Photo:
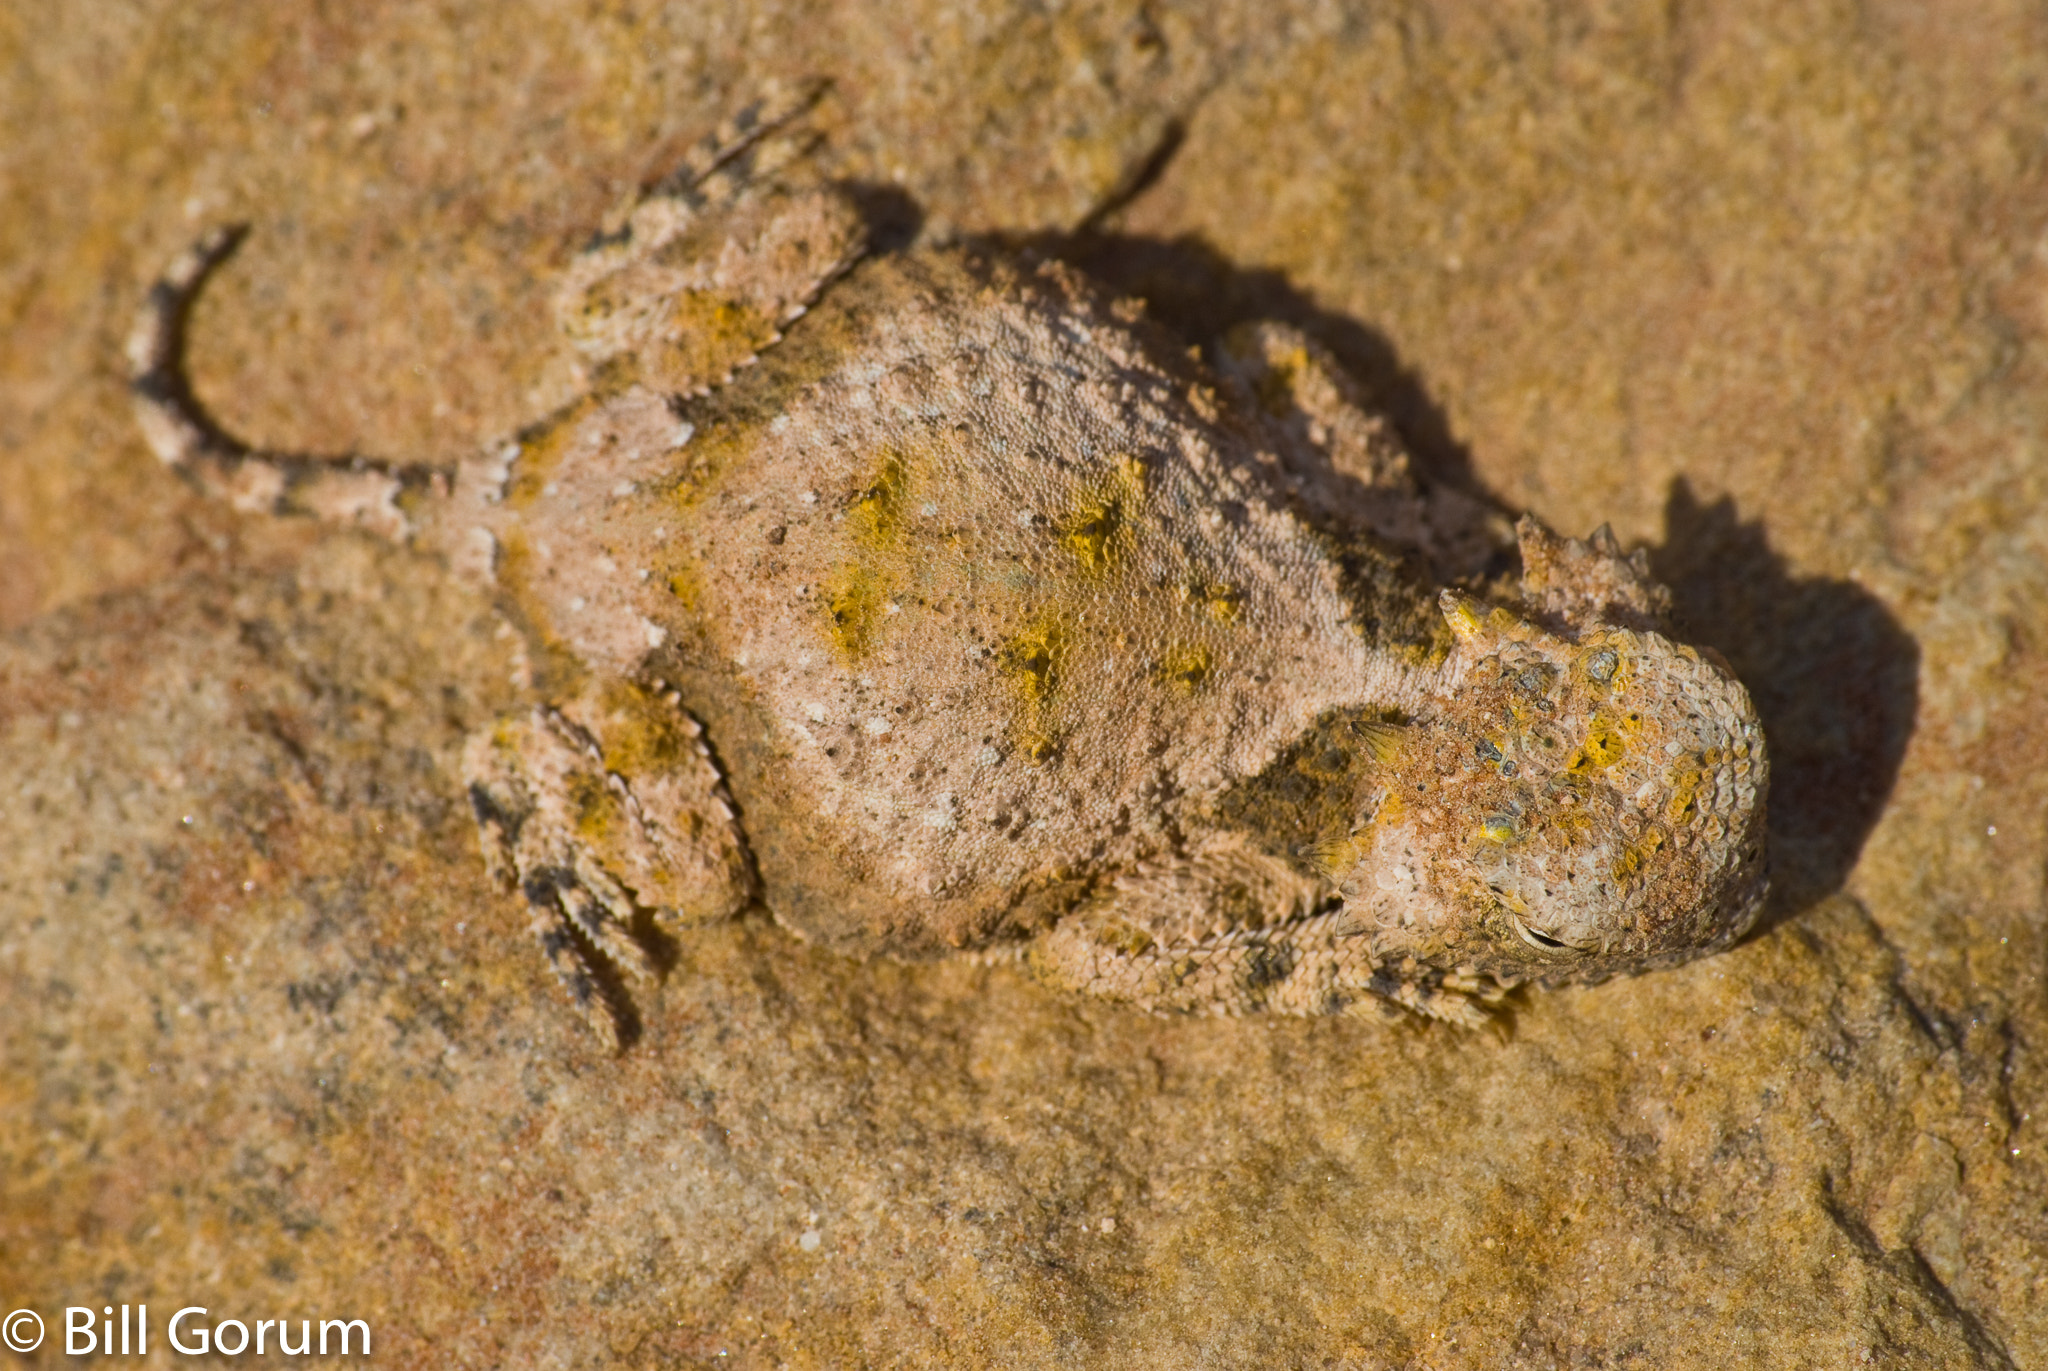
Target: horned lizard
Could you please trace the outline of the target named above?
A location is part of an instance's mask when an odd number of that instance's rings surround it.
[[[461,760],[489,867],[529,901],[543,953],[602,1038],[631,1042],[667,937],[760,904],[799,935],[857,953],[1014,955],[1049,981],[1160,1012],[1411,1012],[1470,1024],[1514,984],[1584,981],[1671,964],[1726,946],[1750,925],[1764,897],[1765,742],[1749,698],[1723,661],[1665,636],[1668,595],[1604,528],[1583,542],[1519,521],[1520,575],[1483,579],[1479,504],[1418,482],[1392,429],[1313,339],[1280,324],[1239,327],[1201,357],[1069,267],[955,244],[869,254],[861,209],[844,189],[805,174],[804,94],[756,107],[715,135],[566,271],[559,317],[589,380],[582,396],[508,441],[448,469],[262,452],[224,434],[190,392],[181,362],[189,302],[240,234],[218,230],[181,257],[151,291],[128,348],[140,424],[160,459],[245,510],[325,516],[438,552],[455,571],[487,580],[527,647],[535,704],[470,738]]]

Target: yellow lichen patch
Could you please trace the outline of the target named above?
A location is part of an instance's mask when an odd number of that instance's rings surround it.
[[[1675,824],[1684,825],[1697,815],[1697,799],[1704,775],[1695,768],[1682,765],[1674,768],[1669,780],[1673,791],[1665,807],[1666,819]]]
[[[1624,847],[1611,868],[1611,877],[1618,883],[1627,884],[1639,876],[1651,859],[1665,845],[1666,835],[1662,829],[1654,826],[1645,831],[1639,838]]]
[[[567,778],[568,799],[578,834],[588,841],[600,843],[620,829],[624,814],[623,806],[617,794],[602,776],[587,772],[575,772]]]
[[[1451,590],[1444,593],[1439,602],[1443,619],[1456,639],[1481,648],[1501,642],[1524,642],[1540,631],[1531,621],[1503,607],[1489,604],[1463,591]]]
[[[1059,749],[1054,704],[1066,670],[1069,642],[1065,627],[1055,615],[1046,612],[1003,645],[996,657],[1000,670],[1010,680],[1022,701],[1015,736],[1020,751],[1033,765],[1045,762]]]
[[[1214,668],[1213,656],[1207,646],[1200,644],[1178,644],[1168,649],[1155,668],[1155,678],[1165,685],[1181,693],[1191,695],[1211,678]]]
[[[1048,615],[1040,618],[1006,643],[999,654],[1002,670],[1011,677],[1027,702],[1035,706],[1042,706],[1048,703],[1059,685],[1067,649],[1066,634],[1059,620]]]
[[[669,497],[678,509],[687,511],[700,502],[714,486],[715,478],[732,464],[734,459],[755,441],[755,436],[744,424],[723,420],[710,420],[698,426],[687,445],[665,459],[669,475]]]
[[[1062,541],[1087,572],[1100,573],[1108,568],[1112,559],[1112,543],[1124,527],[1122,501],[1112,498],[1087,502],[1068,520],[1062,531]]]
[[[640,687],[626,680],[607,681],[601,696],[606,718],[601,744],[604,764],[611,771],[629,777],[666,770],[684,755],[689,742],[676,711]]]
[[[666,584],[673,598],[687,611],[695,612],[700,603],[700,589],[694,576],[688,569],[679,569],[668,576]]]
[[[1234,623],[1241,617],[1244,593],[1234,586],[1212,583],[1206,587],[1201,596],[1205,608],[1210,617],[1220,623]]]
[[[775,340],[777,333],[773,319],[753,304],[711,292],[684,291],[675,298],[655,337],[647,340],[655,355],[644,359],[649,372],[677,384],[701,385],[717,381]]]
[[[1566,768],[1569,772],[1583,774],[1606,769],[1620,762],[1628,753],[1624,735],[1632,722],[1640,723],[1636,716],[1628,716],[1618,721],[1596,713],[1591,722],[1585,739],[1567,760]]]
[[[847,513],[848,532],[854,542],[865,550],[877,552],[891,550],[900,544],[910,482],[909,468],[898,454],[884,454],[871,476],[868,485]]]
[[[1085,493],[1060,524],[1061,542],[1088,573],[1098,575],[1109,570],[1129,547],[1131,521],[1141,506],[1144,493],[1144,466],[1136,458],[1122,454],[1110,464],[1104,477]]]
[[[504,530],[497,539],[494,560],[494,574],[500,588],[510,593],[526,590],[531,580],[533,556],[530,543],[522,528]]]
[[[827,632],[838,651],[848,660],[857,660],[871,650],[888,612],[897,578],[894,568],[901,545],[911,482],[909,467],[899,455],[889,452],[877,463],[865,488],[847,511],[844,525],[853,558],[829,575],[819,590],[828,619]]]
[[[529,508],[539,500],[561,463],[582,422],[598,408],[600,401],[594,393],[580,398],[523,433],[519,441],[519,453],[508,476],[504,497],[504,504],[515,509]]]
[[[1698,816],[1698,796],[1712,774],[1728,757],[1721,748],[1710,748],[1681,758],[1673,765],[1667,779],[1672,792],[1666,806],[1666,816],[1673,824],[1684,824]]]
[[[841,567],[830,576],[822,587],[821,597],[828,619],[827,632],[836,649],[848,660],[858,660],[873,647],[878,629],[887,612],[888,591],[870,565],[857,561]]]
[[[1545,816],[1543,826],[1559,835],[1567,847],[1575,845],[1580,836],[1591,831],[1593,827],[1592,819],[1581,806],[1557,806]]]

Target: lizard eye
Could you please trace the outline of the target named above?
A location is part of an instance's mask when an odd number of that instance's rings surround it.
[[[1537,930],[1530,928],[1517,917],[1511,920],[1519,936],[1532,947],[1545,952],[1558,952],[1575,950],[1568,944]]]

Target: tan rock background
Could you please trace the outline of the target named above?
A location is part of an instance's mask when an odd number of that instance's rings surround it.
[[[1368,1367],[2048,1367],[2048,806],[2048,17],[2026,3],[1099,3],[184,3],[16,1],[0,10],[0,614],[0,1008],[0,1307],[34,1306],[60,1330],[23,1365],[58,1366],[65,1304],[208,1305],[214,1319],[365,1317],[382,1366],[1290,1365]],[[541,967],[516,902],[485,884],[453,767],[460,735],[514,699],[489,612],[423,559],[300,525],[265,526],[198,503],[142,449],[124,406],[117,350],[142,283],[205,224],[248,217],[256,232],[198,311],[193,370],[230,424],[277,445],[447,459],[537,414],[567,382],[544,307],[551,276],[604,215],[764,80],[830,75],[831,160],[920,210],[928,233],[1094,234],[1055,240],[1196,337],[1260,313],[1303,321],[1369,382],[1435,471],[1579,533],[1604,520],[1650,548],[1695,636],[1729,654],[1761,701],[1777,761],[1773,925],[1733,954],[1649,979],[1521,999],[1501,1031],[1147,1020],[970,966],[851,965],[748,923],[691,942],[634,1054],[598,1056]]]

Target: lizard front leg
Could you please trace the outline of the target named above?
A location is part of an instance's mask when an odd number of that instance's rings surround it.
[[[752,866],[726,787],[697,723],[673,695],[615,682],[603,690],[505,720],[473,736],[465,748],[464,769],[487,863],[502,884],[519,889],[533,909],[535,933],[553,970],[601,1040],[616,1051],[637,1038],[642,1020],[633,996],[652,987],[659,975],[663,939],[674,929],[730,916],[752,902],[756,888]]]
[[[1227,838],[1189,856],[1152,864],[1118,878],[1106,895],[1074,912],[1027,947],[1025,962],[1044,981],[1156,1012],[1232,1016],[1260,1013],[1296,1015],[1378,1015],[1406,1011],[1468,1026],[1481,1025],[1505,988],[1492,978],[1429,967],[1409,957],[1383,957],[1325,884]]]

